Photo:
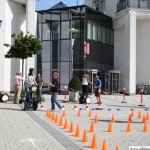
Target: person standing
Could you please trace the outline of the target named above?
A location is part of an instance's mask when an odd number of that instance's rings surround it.
[[[89,77],[86,71],[85,73],[82,77],[82,86],[83,98],[87,98],[88,96],[88,84],[90,83],[91,84],[90,80],[89,82]]]
[[[102,82],[101,81],[99,78],[99,76],[96,76],[95,78],[96,82],[94,87],[95,89],[95,95],[97,98],[97,102],[98,104],[102,104],[100,97],[101,89]]]
[[[60,110],[61,112],[62,108],[62,107],[58,101],[57,97],[58,98],[59,89],[58,78],[58,73],[56,72],[53,73],[53,78],[52,83],[48,81],[47,84],[48,82],[48,84],[51,88],[52,95],[51,96],[51,111],[55,111],[55,102],[56,104]]]
[[[40,73],[39,75],[38,73],[36,80],[37,86],[36,93],[37,97],[37,101],[41,104],[42,96],[42,92],[43,80]]]
[[[26,87],[26,100],[28,104],[29,102],[32,98],[32,88],[33,86],[37,86],[37,84],[35,80],[35,75],[34,77],[35,69],[34,68],[30,68],[29,71],[29,73],[26,79],[25,85]]]
[[[14,104],[18,104],[19,102],[20,97],[21,93],[21,86],[23,79],[21,72],[18,72],[15,77],[15,93],[14,100]]]

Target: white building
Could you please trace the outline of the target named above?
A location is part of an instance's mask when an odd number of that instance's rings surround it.
[[[8,43],[8,44],[12,45],[12,40],[11,35],[14,33],[18,34],[21,30],[25,33],[29,31],[31,34],[35,35],[36,27],[36,23],[35,4],[35,0],[2,0],[0,6],[0,23],[1,21],[0,28],[0,72],[1,70],[0,77],[0,91],[10,91],[14,90],[14,77],[16,73],[16,72],[21,71],[21,61],[18,59],[7,59],[6,60],[5,55],[8,50],[8,48],[4,47],[4,43]],[[35,67],[35,60],[30,58],[26,62],[26,70],[31,67]]]
[[[130,94],[134,94],[136,89],[136,84],[143,84],[148,85],[150,80],[150,65],[149,61],[150,47],[150,0],[85,0],[85,4],[86,4],[100,11],[113,18],[114,38],[114,69],[116,70],[120,70],[121,72],[121,82],[120,86],[121,88],[126,87],[127,91],[129,91]]]

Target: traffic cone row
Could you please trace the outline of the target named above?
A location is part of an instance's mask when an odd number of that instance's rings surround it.
[[[46,111],[46,117],[50,119],[56,123],[59,123],[59,126],[63,126],[64,129],[68,129],[69,128],[69,130],[70,133],[75,133],[75,137],[79,137],[81,136],[80,131],[80,127],[81,126],[77,125],[76,130],[76,132],[74,132],[74,125],[72,121],[71,120],[70,127],[69,127],[68,126],[68,121],[69,120],[65,119],[65,123],[63,123],[63,117],[66,117],[66,111],[65,108],[59,121],[57,113],[55,116],[54,112],[52,112],[49,110]],[[145,132],[148,132],[148,127],[146,122],[149,120],[149,116],[148,112],[145,116],[144,114],[143,117],[142,122],[144,123],[143,130],[141,131]],[[131,129],[132,117],[134,116],[134,112],[132,109],[132,113],[129,116],[126,132],[130,132],[133,130]],[[93,136],[90,148],[98,148],[96,136],[96,133],[94,133]],[[115,118],[114,114],[113,114],[108,126],[108,130],[106,131],[111,132],[113,132],[112,123],[115,123]],[[89,132],[95,132],[94,125],[94,123],[98,123],[98,116],[96,113],[95,117],[94,122],[91,122],[90,128]],[[88,142],[87,132],[85,128],[84,130],[83,136],[81,140],[83,142]],[[102,145],[102,150],[107,150],[107,144],[105,139],[104,138]],[[93,111],[89,110],[89,114],[88,115],[89,117],[92,116],[92,112]],[[79,109],[78,111],[78,117],[82,116],[81,115],[81,113]],[[142,115],[141,114],[139,111],[138,118],[140,119]],[[119,148],[120,147],[116,146],[116,150],[119,150]]]

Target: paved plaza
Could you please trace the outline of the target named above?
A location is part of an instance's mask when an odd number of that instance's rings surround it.
[[[124,100],[128,103],[121,103],[123,99],[123,95],[103,95],[101,96],[103,104],[101,106],[101,110],[95,110],[99,107],[96,103],[96,99],[94,95],[90,95],[91,101],[89,108],[92,109],[92,116],[88,117],[89,111],[85,110],[86,106],[85,104],[80,104],[76,102],[71,102],[63,103],[64,95],[59,95],[60,104],[66,107],[66,117],[62,117],[64,125],[65,119],[69,120],[68,121],[68,129],[64,129],[64,126],[59,126],[59,123],[55,123],[50,119],[46,118],[46,113],[47,109],[50,109],[50,95],[44,95],[45,99],[44,106],[44,110],[40,110],[40,104],[37,111],[30,110],[24,111],[21,110],[19,104],[13,104],[13,101],[10,100],[6,103],[0,103],[0,150],[65,150],[79,150],[81,149],[90,150],[93,136],[95,132],[98,149],[100,150],[102,149],[103,141],[106,140],[107,150],[116,150],[116,146],[118,145],[120,150],[128,150],[130,146],[150,146],[150,120],[146,121],[149,132],[143,132],[144,123],[143,122],[143,115],[150,114],[150,95],[144,95],[143,100],[144,107],[139,106],[141,97],[140,95],[130,96],[126,96]],[[128,119],[133,109],[134,115],[132,118],[131,128],[131,132],[127,132]],[[112,132],[108,132],[108,126],[113,114],[115,118],[115,123],[112,123]],[[90,132],[91,122],[94,122],[95,116],[98,115],[98,123],[94,123],[94,132]],[[88,130],[87,131],[88,142],[83,143],[82,141],[84,129]],[[55,116],[57,113],[59,121],[63,112],[59,112],[58,108],[56,106]],[[80,137],[75,137],[77,125],[79,125],[80,129]],[[74,128],[74,133],[70,133],[69,130],[71,122],[73,122]],[[78,110],[74,110],[74,105],[76,104],[78,109],[80,109],[81,115],[82,116],[78,117]],[[141,119],[138,118],[139,111],[141,114]]]

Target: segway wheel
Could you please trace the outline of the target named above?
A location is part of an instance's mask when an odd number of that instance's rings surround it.
[[[37,110],[38,106],[38,102],[37,101],[33,101],[33,110]]]
[[[21,105],[21,109],[25,111],[26,111],[27,107],[27,102],[26,101],[22,101]]]
[[[83,96],[82,95],[79,99],[79,103],[82,104],[86,103],[85,102],[85,100]]]

